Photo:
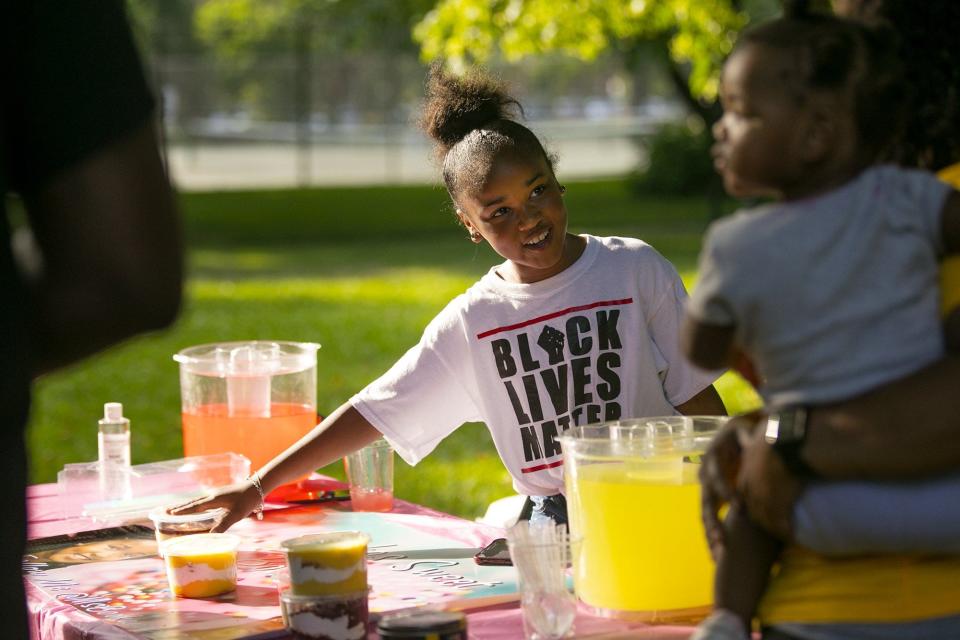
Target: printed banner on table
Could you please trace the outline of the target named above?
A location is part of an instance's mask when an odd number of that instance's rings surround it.
[[[230,530],[243,538],[238,557],[238,586],[236,592],[208,599],[175,598],[168,588],[163,561],[159,558],[152,528],[137,526],[114,528],[29,541],[23,565],[27,581],[45,596],[113,624],[137,636],[157,640],[180,638],[201,640],[228,640],[250,636],[269,637],[282,629],[277,592],[285,582],[285,558],[279,543],[292,537],[328,531],[359,530],[370,535],[368,576],[371,588],[370,610],[373,617],[394,611],[427,606],[454,609],[468,609],[517,599],[516,571],[511,567],[480,566],[473,561],[473,554],[490,539],[489,532],[468,521],[425,515],[416,515],[348,512],[329,506],[312,506],[269,511],[264,521],[244,520]]]

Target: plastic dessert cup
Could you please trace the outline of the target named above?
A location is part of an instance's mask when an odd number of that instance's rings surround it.
[[[227,514],[227,510],[222,508],[211,509],[201,512],[192,514],[176,515],[168,513],[168,507],[158,507],[150,512],[149,517],[154,524],[158,545],[162,548],[164,542],[170,539],[183,536],[210,532],[223,518]]]
[[[320,596],[298,596],[288,591],[281,594],[280,598],[282,618],[287,629],[296,640],[364,640],[367,636],[368,612],[368,590],[356,593]]]
[[[164,557],[169,585],[172,593],[178,597],[199,598],[215,596],[235,590],[237,582],[237,549],[240,543],[240,537],[231,534],[205,533],[170,539],[164,543]]]
[[[367,591],[367,576],[366,553],[369,536],[363,532],[345,531],[306,535],[284,541],[281,546],[286,554],[290,578],[290,591],[294,596],[319,596],[353,594]]]

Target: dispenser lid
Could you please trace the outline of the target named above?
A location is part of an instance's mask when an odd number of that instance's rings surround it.
[[[182,350],[173,356],[174,360],[180,363],[182,370],[194,374],[217,377],[280,375],[307,370],[316,367],[316,352],[321,346],[317,343],[273,341],[243,341],[235,342],[214,343],[194,346]]]
[[[697,456],[705,451],[716,434],[730,418],[726,416],[678,416],[671,416],[624,419],[584,426],[572,427],[559,437],[565,455],[573,453],[582,458],[600,461],[607,459],[677,457]]]

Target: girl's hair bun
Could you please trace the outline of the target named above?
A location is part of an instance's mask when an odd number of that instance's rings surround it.
[[[498,120],[511,119],[514,111],[522,114],[522,109],[517,101],[506,93],[502,85],[485,74],[475,71],[460,78],[444,71],[440,63],[435,63],[428,74],[426,86],[426,98],[420,122],[421,128],[437,143],[439,155],[443,154],[472,131]]]

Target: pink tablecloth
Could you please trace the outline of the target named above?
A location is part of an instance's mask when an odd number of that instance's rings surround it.
[[[157,628],[139,627],[132,631],[85,612],[76,606],[77,593],[70,594],[74,604],[69,603],[57,590],[53,580],[53,587],[39,588],[34,583],[27,582],[27,595],[32,624],[32,638],[39,639],[142,640],[146,639],[161,640],[184,637],[169,620],[170,612],[165,617],[157,616]],[[479,547],[504,534],[498,529],[464,520],[417,505],[397,500],[390,517],[428,535],[439,535],[471,547]],[[99,525],[90,520],[81,518],[64,519],[56,485],[47,484],[28,487],[29,538],[34,539],[97,529]],[[652,640],[676,640],[689,638],[692,628],[677,626],[651,626],[591,616],[584,606],[580,608],[575,623],[575,637],[604,639],[627,638],[646,638]],[[480,640],[504,640],[523,638],[521,615],[516,601],[467,611],[469,638]],[[241,536],[256,540],[270,527],[269,520],[283,520],[282,511],[269,513],[263,523],[248,519],[234,527]],[[243,637],[264,639],[288,637],[283,631],[272,630],[254,633]],[[190,634],[191,638],[232,638],[240,636],[211,631],[212,635],[199,632]],[[272,605],[274,622],[276,618],[274,596],[262,589],[265,603]],[[182,615],[199,614],[188,611],[173,613]]]

